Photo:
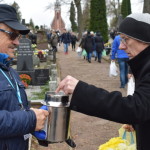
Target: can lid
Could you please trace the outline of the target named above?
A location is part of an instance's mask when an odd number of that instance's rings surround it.
[[[45,105],[49,107],[69,107],[70,105],[70,103],[69,102],[64,104],[65,103],[52,101],[47,102],[43,101],[41,102],[44,106]]]
[[[54,93],[47,92],[45,96],[45,101],[48,102],[52,101],[55,102],[63,102],[61,103],[65,104],[69,102],[69,96],[64,94],[65,93],[61,92],[57,93],[57,94],[53,92]]]

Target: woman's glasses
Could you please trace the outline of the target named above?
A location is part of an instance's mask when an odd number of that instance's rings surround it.
[[[13,40],[17,39],[16,38],[20,39],[21,35],[21,34],[13,32],[8,31],[3,29],[0,29],[0,31],[4,32],[8,34],[10,39]]]

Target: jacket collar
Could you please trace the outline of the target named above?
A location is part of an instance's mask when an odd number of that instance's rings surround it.
[[[138,77],[140,73],[142,68],[143,68],[148,64],[150,63],[150,46],[148,46],[148,47],[136,56],[128,61],[128,63],[130,67],[135,78],[137,78],[137,75]]]
[[[0,67],[5,68],[3,69],[7,69],[10,65],[11,60],[9,61],[7,61],[7,59],[9,56],[8,55],[4,53],[0,53]]]

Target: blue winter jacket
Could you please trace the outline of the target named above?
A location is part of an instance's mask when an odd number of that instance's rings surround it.
[[[127,54],[124,50],[120,50],[119,48],[120,42],[120,35],[117,35],[114,40],[112,46],[112,52],[111,59],[113,60],[119,58],[129,58]]]
[[[15,78],[19,88],[24,108],[24,111],[23,109],[21,110],[19,102],[16,94],[16,90],[12,88],[12,87],[6,78],[2,73],[0,70],[0,150],[28,150],[28,139],[24,141],[24,135],[28,134],[29,133],[33,133],[35,129],[36,123],[36,118],[35,113],[31,110],[29,108],[27,98],[25,91],[24,86],[21,82],[21,81],[17,73],[14,69],[9,66],[9,62],[5,60],[8,58],[8,55],[0,53],[0,67],[5,73],[13,83],[15,88],[16,88],[15,81],[14,83],[14,78]]]
[[[63,42],[65,44],[70,44],[71,42],[71,37],[70,33],[63,33],[61,36],[61,42]]]

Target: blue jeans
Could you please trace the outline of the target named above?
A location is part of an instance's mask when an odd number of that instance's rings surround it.
[[[121,86],[119,87],[124,88],[128,81],[128,76],[127,78],[128,72],[128,66],[127,61],[130,59],[128,58],[118,58],[118,62],[120,71],[120,78]]]
[[[92,52],[87,52],[87,59],[90,60],[91,60],[92,54]]]
[[[96,52],[97,54],[98,60],[100,60],[101,62],[102,52]]]
[[[68,48],[69,44],[68,43],[64,43],[64,52],[67,53],[68,52]]]
[[[92,53],[94,56],[95,57],[97,57],[97,53],[95,49]]]

